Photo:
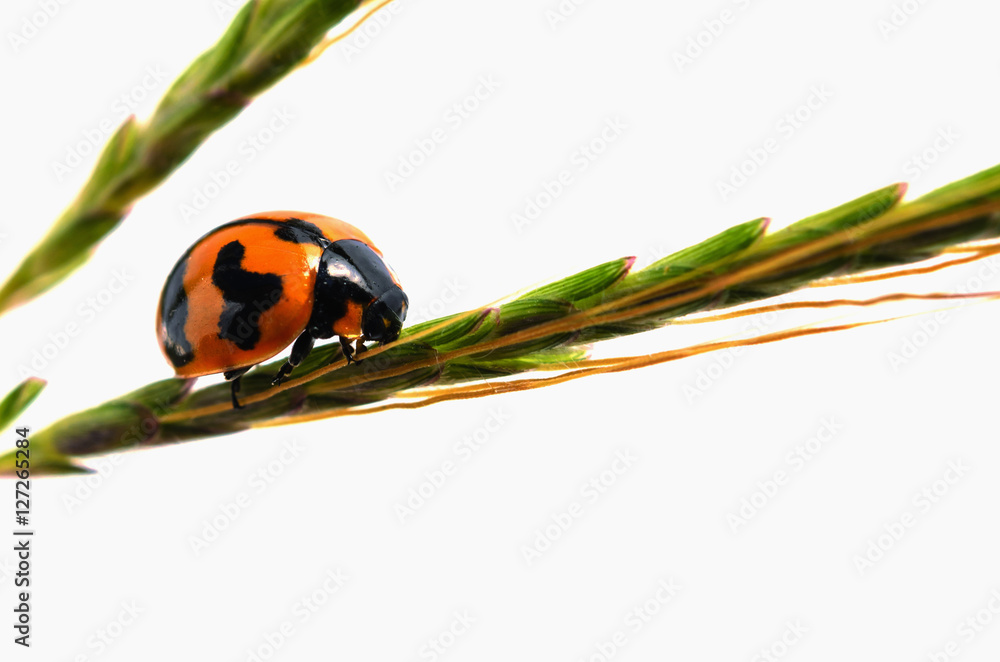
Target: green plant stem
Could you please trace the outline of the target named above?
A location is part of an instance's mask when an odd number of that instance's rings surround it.
[[[255,97],[281,79],[306,58],[329,30],[362,5],[361,0],[253,0],[241,8],[217,44],[197,58],[171,86],[148,121],[140,123],[130,116],[110,138],[86,184],[39,244],[28,254],[0,290],[0,314],[45,292],[85,262],[98,243],[122,221],[136,201],[161,183],[214,132],[240,113]]]
[[[41,461],[32,471],[59,473],[82,470],[73,459],[125,449],[143,448],[231,433],[250,428],[362,411],[373,404],[422,386],[471,385],[467,398],[493,392],[487,380],[535,370],[583,368],[585,374],[599,374],[593,363],[584,361],[589,343],[657,328],[687,314],[764,299],[805,287],[827,277],[848,275],[917,262],[940,255],[946,248],[969,241],[1000,236],[1000,170],[1000,165],[909,202],[900,202],[906,186],[892,185],[769,234],[767,218],[746,222],[634,272],[632,257],[615,259],[501,303],[409,327],[394,344],[370,350],[360,364],[345,366],[336,343],[315,349],[287,383],[275,388],[268,383],[284,359],[258,367],[244,378],[243,410],[232,410],[226,383],[191,391],[192,381],[165,379],[58,422],[32,437]],[[9,472],[11,455],[0,456],[0,473]],[[633,367],[653,364],[637,359]]]

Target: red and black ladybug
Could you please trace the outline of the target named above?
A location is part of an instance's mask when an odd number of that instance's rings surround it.
[[[334,218],[308,213],[277,211],[237,219],[206,234],[184,253],[166,280],[157,311],[157,333],[162,350],[179,377],[194,377],[222,372],[227,380],[232,380],[232,403],[237,409],[240,377],[255,365],[272,357],[294,342],[289,357],[271,383],[278,384],[310,353],[315,340],[338,336],[347,360],[364,350],[363,341],[390,342],[398,338],[409,302],[395,275],[371,240],[356,227]],[[349,344],[357,340],[356,350]]]

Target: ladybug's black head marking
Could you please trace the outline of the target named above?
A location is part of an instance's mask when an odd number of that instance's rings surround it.
[[[310,334],[317,339],[328,338],[334,335],[334,328],[349,312],[349,301],[362,308],[360,329],[350,329],[351,334],[361,333],[365,339],[385,343],[396,339],[399,335],[408,305],[407,297],[395,282],[385,262],[370,246],[358,240],[340,240],[329,245],[322,254],[317,272],[312,315],[308,327]],[[358,324],[355,317],[350,324]]]
[[[366,339],[383,343],[392,342],[398,338],[407,313],[408,299],[404,292],[397,285],[388,290],[370,304],[365,310],[362,317],[362,331]]]

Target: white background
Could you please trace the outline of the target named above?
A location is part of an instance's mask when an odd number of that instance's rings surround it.
[[[539,391],[253,432],[95,461],[99,476],[34,481],[33,647],[13,646],[11,545],[0,543],[3,659],[72,660],[279,659],[450,660],[757,659],[763,649],[782,659],[995,660],[1000,653],[999,588],[1000,451],[996,442],[997,307],[989,302],[948,310],[936,327],[923,317],[575,382]],[[896,181],[910,180],[912,195],[988,167],[998,161],[996,3],[963,2],[585,2],[555,26],[546,15],[558,2],[397,0],[397,11],[346,50],[340,44],[260,97],[145,199],[69,281],[1,319],[3,391],[14,386],[25,369],[48,379],[49,387],[20,421],[35,428],[171,373],[156,344],[153,321],[161,284],[181,251],[214,226],[244,214],[287,207],[337,216],[360,226],[379,244],[407,286],[414,319],[473,308],[511,292],[629,254],[644,264],[744,220],[767,215],[779,226]],[[95,161],[93,151],[61,178],[55,170],[96,128],[120,122],[123,93],[146,118],[171,79],[220,35],[232,14],[221,1],[182,0],[154,5],[111,0],[66,3],[22,44],[11,43],[43,5],[36,0],[15,0],[2,9],[4,214],[0,215],[0,261],[9,272],[74,197]],[[877,292],[1000,289],[979,265],[876,287]],[[678,327],[614,346],[614,352],[652,352],[741,331],[742,324]],[[531,225],[518,232],[511,217],[564,168],[574,181]],[[735,193],[723,199],[717,184],[769,138],[779,147]],[[446,137],[404,183],[390,189],[385,176],[438,127]],[[459,468],[402,524],[395,508],[448,460]],[[573,155],[617,117],[627,128],[582,172]],[[523,552],[576,502],[580,515],[530,564]],[[476,92],[481,76],[499,84],[460,125],[447,121],[448,110]],[[636,457],[594,501],[580,488],[611,468],[619,451]],[[826,420],[837,430],[805,463],[786,458],[820,431]],[[810,320],[861,318],[848,310],[770,319],[768,331]],[[466,437],[483,437],[493,415],[504,421],[470,457],[454,450]],[[36,369],[30,362],[73,323],[77,332]],[[734,531],[730,517],[752,496],[762,507]],[[753,494],[779,470],[789,477],[771,498]],[[220,191],[208,185],[231,160],[240,170]],[[897,540],[880,536],[908,514],[915,518]],[[706,46],[682,67],[675,58],[698,38]],[[456,638],[447,633],[462,612],[475,621]],[[832,95],[809,111],[800,109],[816,88]],[[197,215],[184,219],[199,192],[213,194]],[[781,122],[797,110],[807,118],[790,134]],[[870,568],[857,564],[872,549],[888,548]],[[907,342],[921,345],[913,357],[893,363]],[[625,617],[636,608],[649,610],[647,622]],[[428,647],[433,639],[452,644],[442,655]],[[349,578],[334,593],[329,571]],[[316,612],[303,611],[303,599],[322,601]]]

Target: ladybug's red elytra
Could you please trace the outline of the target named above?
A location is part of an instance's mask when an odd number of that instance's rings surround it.
[[[232,404],[237,409],[240,378],[253,366],[272,357],[294,342],[289,357],[272,381],[277,386],[310,352],[316,340],[338,336],[348,362],[364,349],[363,341],[391,342],[398,338],[409,302],[396,277],[370,239],[355,226],[327,216],[299,212],[277,211],[241,218],[214,229],[194,243],[178,261],[164,284],[157,312],[157,334],[163,352],[178,377],[194,377],[222,372],[232,383]]]

